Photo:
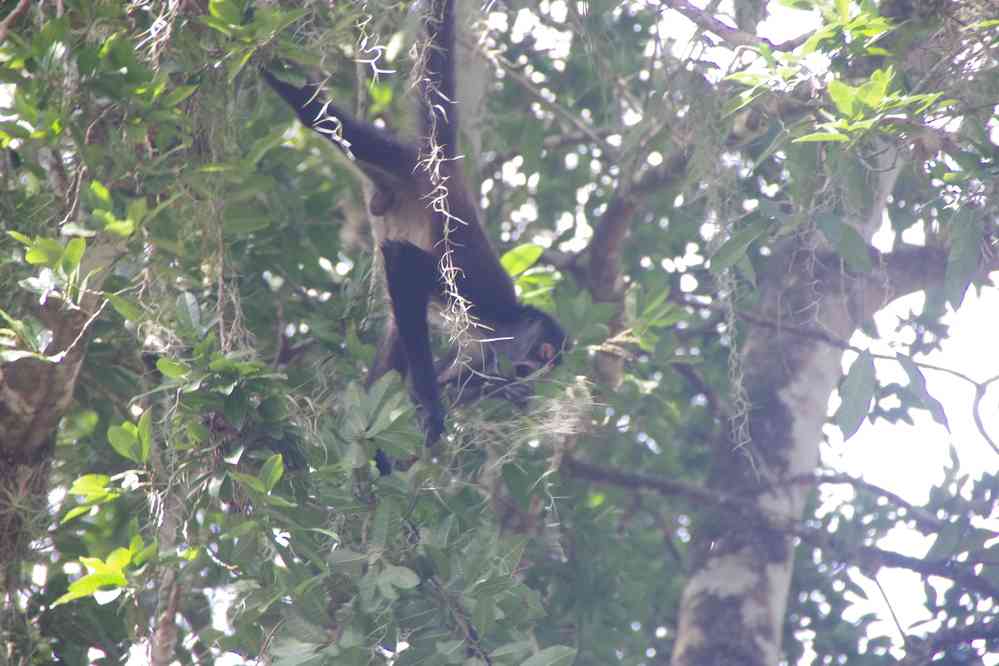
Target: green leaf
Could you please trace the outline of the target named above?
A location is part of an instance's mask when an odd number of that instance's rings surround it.
[[[379,502],[375,512],[372,524],[370,545],[375,547],[384,548],[389,541],[395,534],[399,525],[401,513],[395,501],[391,498],[386,497]]]
[[[223,231],[229,235],[240,235],[247,234],[267,228],[271,223],[271,217],[265,212],[261,212],[260,207],[256,205],[251,207],[235,205],[227,208],[223,216]]]
[[[127,429],[120,426],[112,426],[108,429],[107,436],[109,441],[113,449],[122,456],[137,463],[143,463],[141,447],[138,439],[134,433]]]
[[[944,283],[944,293],[947,300],[956,310],[962,303],[968,287],[979,272],[980,255],[984,232],[982,222],[976,210],[966,207],[954,215],[949,226],[950,236],[950,245]]]
[[[814,132],[794,139],[792,143],[825,142],[829,141],[842,142],[849,142],[849,137],[840,133],[824,131],[825,132]]]
[[[166,377],[170,379],[177,379],[183,377],[189,373],[190,369],[183,363],[166,358],[161,358],[156,361],[156,368]]]
[[[111,490],[108,486],[110,479],[109,475],[99,474],[88,474],[76,478],[68,492],[74,495],[90,498],[107,495]]]
[[[61,605],[80,598],[91,596],[96,592],[108,587],[123,587],[127,585],[127,580],[123,573],[106,571],[102,572],[89,574],[70,584],[67,592],[53,602],[53,606]]]
[[[386,566],[385,570],[381,573],[380,578],[382,578],[395,587],[402,589],[412,589],[418,586],[420,582],[420,578],[416,572],[406,567],[391,565]]]
[[[196,91],[198,87],[197,85],[182,85],[174,89],[160,98],[160,104],[165,107],[171,108],[176,106],[186,99]]]
[[[209,5],[209,11],[211,16],[229,25],[239,25],[241,22],[241,15],[240,8],[234,0],[210,0]]]
[[[112,200],[109,190],[99,181],[94,180],[90,182],[89,190],[94,199],[102,204],[107,208],[112,207]]]
[[[514,277],[525,271],[534,265],[543,254],[543,247],[532,243],[526,243],[518,246],[503,254],[501,258],[501,264],[508,274]]]
[[[64,250],[64,245],[55,239],[43,238],[37,238],[31,242],[30,249],[25,253],[25,258],[28,263],[34,265],[43,265],[55,268],[61,260]]]
[[[106,293],[105,296],[118,314],[128,321],[140,321],[143,317],[143,313],[140,307],[133,301],[117,294]]]
[[[859,355],[852,365],[840,388],[840,394],[842,402],[833,419],[843,432],[844,440],[849,439],[859,428],[869,411],[871,401],[874,396],[876,387],[876,378],[874,362],[869,352],[865,351]]]
[[[711,259],[710,272],[719,273],[736,264],[746,253],[750,245],[766,231],[766,225],[762,222],[756,222],[751,224],[746,228],[733,234],[718,250]]]
[[[177,296],[176,307],[176,315],[179,324],[189,332],[200,335],[201,329],[201,315],[200,306],[195,296],[188,290]]]
[[[259,478],[243,473],[233,471],[229,471],[229,476],[245,487],[264,495],[268,492],[264,484]]]
[[[132,200],[129,204],[127,210],[127,219],[137,225],[137,224],[141,223],[146,216],[148,208],[148,205],[145,198],[140,197]]]
[[[522,662],[521,666],[569,666],[574,660],[577,653],[576,649],[565,646],[558,645],[549,647],[534,655],[528,659]]]
[[[849,117],[853,117],[855,110],[855,104],[857,93],[856,89],[834,78],[828,85],[828,92],[838,111],[843,115]]]
[[[740,71],[731,74],[725,77],[726,79],[738,82],[749,87],[754,87],[763,84],[768,80],[768,76],[764,73],[760,72]]]
[[[82,515],[89,513],[93,505],[87,504],[85,505],[77,506],[68,511],[65,516],[61,519],[60,524],[65,524]]]
[[[105,223],[104,231],[117,236],[124,238],[131,236],[134,232],[136,227],[135,222],[131,220],[120,220],[116,219]]]
[[[269,151],[283,143],[286,127],[279,127],[254,142],[243,161],[250,166],[256,165]]]
[[[25,245],[30,247],[32,243],[31,238],[24,234],[20,232],[13,230],[8,230],[7,234],[19,242]]]
[[[846,263],[849,270],[856,273],[867,273],[873,270],[873,262],[870,256],[869,246],[855,229],[850,224],[841,224],[841,235],[837,247],[837,251]]]
[[[861,85],[857,93],[857,100],[872,110],[878,110],[884,102],[888,87],[892,78],[892,71],[890,67],[888,70],[878,70],[873,73],[868,81]]]
[[[227,82],[231,85],[253,55],[257,50],[254,48],[247,48],[240,51],[236,51],[231,55],[236,56],[230,58],[227,65]]]
[[[283,476],[284,470],[283,458],[281,454],[275,454],[268,458],[262,467],[259,476],[265,487],[268,493],[272,490]]]
[[[78,268],[86,248],[86,241],[82,238],[72,238],[65,246],[61,260],[61,266],[64,273],[68,275],[72,273]]]
[[[152,444],[152,413],[150,409],[146,409],[141,416],[138,423],[137,434],[140,446],[140,461],[144,463],[148,462]]]
[[[925,378],[920,369],[910,357],[897,352],[896,356],[909,378],[909,388],[919,399],[923,407],[929,411],[933,419],[945,427],[950,433],[949,424],[944,409],[941,403],[930,395],[926,386]]]
[[[281,508],[289,509],[298,507],[297,504],[278,495],[270,494],[265,496],[265,502],[269,505]]]
[[[533,647],[532,641],[518,641],[506,644],[494,650],[490,653],[490,657],[497,659],[502,657],[513,656],[529,653]]]

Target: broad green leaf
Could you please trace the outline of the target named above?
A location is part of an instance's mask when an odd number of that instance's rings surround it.
[[[85,505],[77,506],[69,510],[63,518],[61,519],[60,524],[65,524],[80,516],[88,513],[92,510],[93,506],[89,504]]]
[[[259,476],[265,487],[267,492],[270,492],[277,484],[283,475],[284,471],[283,456],[276,453],[268,458],[262,467]]]
[[[558,645],[547,648],[529,658],[522,663],[521,666],[568,666],[573,663],[577,653],[576,649],[565,646]]]
[[[128,219],[122,220],[116,219],[106,223],[104,227],[104,231],[117,236],[124,238],[131,236],[134,233],[136,226],[134,221]]]
[[[82,238],[76,237],[68,241],[65,247],[61,260],[61,266],[64,273],[69,274],[73,273],[78,268],[86,248],[86,241]]]
[[[261,212],[257,206],[254,210],[240,209],[231,213],[227,211],[223,217],[223,229],[226,234],[233,235],[238,235],[247,234],[267,228],[271,223],[271,217],[265,212]]]
[[[28,263],[34,265],[43,265],[55,268],[60,262],[64,252],[64,245],[57,240],[46,238],[37,238],[31,242],[30,249],[25,253],[25,258]]]
[[[969,207],[965,207],[953,216],[949,226],[950,236],[950,245],[944,283],[944,291],[947,301],[956,309],[960,307],[969,286],[979,271],[980,254],[983,241],[984,230],[981,219],[975,210]]]
[[[530,652],[534,644],[530,641],[519,641],[506,644],[494,650],[490,653],[490,657],[496,659],[503,657],[525,654]]]
[[[843,83],[837,79],[833,79],[828,86],[828,92],[838,111],[844,116],[851,117],[854,115],[857,89]]]
[[[897,352],[896,357],[909,378],[909,389],[915,394],[922,404],[930,413],[933,419],[945,427],[950,432],[949,425],[943,405],[929,393],[926,384],[925,378],[920,369],[909,356]]]
[[[174,89],[160,98],[160,104],[165,107],[170,108],[177,106],[181,102],[185,100],[197,90],[198,85],[182,85]]]
[[[849,270],[856,273],[869,273],[873,268],[873,262],[870,256],[869,247],[854,227],[848,224],[841,224],[841,235],[836,247],[837,251],[846,263]]]
[[[138,224],[142,222],[146,216],[148,208],[148,205],[145,198],[138,197],[134,199],[129,203],[127,211],[127,219],[135,224]]]
[[[252,166],[257,164],[269,151],[283,143],[286,128],[279,127],[255,141],[244,159],[244,163]]]
[[[70,584],[68,591],[53,602],[53,606],[61,605],[80,598],[91,596],[96,592],[107,587],[123,587],[127,585],[127,580],[123,573],[107,571],[89,574]]]
[[[384,548],[388,542],[395,534],[398,527],[401,514],[395,501],[391,498],[386,497],[379,501],[372,524],[370,545],[377,547]]]
[[[149,460],[149,456],[152,444],[152,410],[146,409],[141,416],[138,422],[137,433],[138,439],[140,446],[140,462],[145,463]]]
[[[518,246],[503,254],[501,259],[501,263],[508,274],[514,277],[522,273],[534,265],[542,255],[544,249],[540,246],[532,243],[526,243]]]
[[[86,498],[94,497],[108,494],[110,490],[108,486],[110,479],[109,475],[99,474],[86,474],[75,479],[68,492],[74,495],[82,496]]]
[[[131,321],[140,321],[143,317],[143,313],[140,307],[133,301],[117,294],[108,293],[104,294],[115,310],[115,311],[125,319]]]
[[[761,72],[740,71],[731,74],[725,77],[726,79],[734,81],[750,87],[754,87],[765,83],[768,79],[767,75]]]
[[[256,48],[245,48],[245,49],[234,51],[227,64],[227,82],[231,85],[253,55],[256,51]]]
[[[878,70],[873,73],[868,81],[861,85],[857,93],[857,100],[872,110],[878,110],[884,102],[888,87],[892,78],[892,72],[890,68],[887,70]]]
[[[234,0],[210,0],[209,5],[209,11],[211,16],[230,25],[239,25],[241,22],[241,14],[239,6]]]
[[[190,332],[200,336],[201,328],[201,315],[200,306],[195,296],[188,290],[177,296],[176,307],[176,314],[179,323]]]
[[[178,379],[188,374],[191,370],[183,363],[166,358],[161,358],[156,361],[156,368],[166,377],[170,379]]]
[[[112,426],[108,429],[107,436],[109,441],[113,449],[120,455],[137,463],[142,463],[142,453],[140,443],[136,435],[129,430],[120,426]]]
[[[418,586],[420,582],[420,578],[413,570],[406,567],[391,565],[386,566],[380,576],[386,580],[393,586],[402,589],[412,589]]]
[[[746,253],[750,245],[766,231],[766,225],[762,222],[755,222],[744,229],[735,233],[722,245],[711,259],[710,272],[719,273],[737,263]]]
[[[104,205],[104,207],[109,208],[112,206],[112,200],[109,190],[99,181],[95,180],[90,182],[89,189],[90,193],[96,200]]]
[[[297,507],[297,504],[278,495],[272,494],[267,494],[265,497],[265,502],[270,505],[275,507],[289,509]]]
[[[229,471],[229,476],[234,479],[239,483],[252,490],[262,494],[266,494],[267,490],[263,482],[257,477],[243,473],[233,471]]]
[[[795,138],[792,143],[825,142],[831,141],[836,142],[849,142],[850,138],[846,135],[835,132],[822,131],[824,132],[816,132],[808,134]]]
[[[845,23],[849,20],[850,16],[849,17],[850,0],[836,0],[836,7],[838,19],[840,23]]]
[[[840,387],[840,394],[842,402],[833,419],[842,431],[844,440],[849,439],[859,428],[869,411],[870,405],[876,389],[876,379],[874,362],[870,354],[865,351],[855,360]]]

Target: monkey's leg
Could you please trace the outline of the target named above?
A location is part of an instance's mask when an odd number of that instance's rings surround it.
[[[381,247],[385,262],[386,278],[396,326],[405,352],[412,398],[420,409],[426,445],[431,446],[438,441],[444,430],[445,411],[442,403],[434,365],[427,319],[430,298],[440,289],[436,258],[410,243],[401,241],[384,241]]]

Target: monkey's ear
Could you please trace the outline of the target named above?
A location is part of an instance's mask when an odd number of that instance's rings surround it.
[[[538,355],[541,360],[546,363],[551,362],[557,355],[558,351],[554,345],[546,342],[541,344],[538,350]]]

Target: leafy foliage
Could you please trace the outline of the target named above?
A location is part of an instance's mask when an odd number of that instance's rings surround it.
[[[727,319],[717,279],[734,274],[742,304],[753,304],[777,243],[800,234],[818,232],[852,276],[873,272],[876,264],[854,222],[871,208],[880,139],[911,146],[919,158],[901,169],[887,212],[895,232],[922,228],[929,244],[946,241],[949,255],[943,285],[907,323],[917,341],[897,357],[908,385],[879,385],[872,355],[863,351],[846,375],[834,421],[848,438],[866,418],[906,419],[919,408],[948,423],[917,362],[948,303],[955,308],[980,277],[981,248],[996,236],[995,141],[987,136],[977,95],[995,104],[995,22],[965,24],[968,43],[989,44],[992,67],[965,73],[966,80],[917,79],[904,49],[921,23],[896,25],[864,3],[794,2],[823,14],[824,22],[796,52],[756,45],[754,66],[722,77],[716,64],[663,50],[660,15],[647,8],[592,1],[585,16],[574,7],[496,11],[495,21],[535,21],[533,31],[490,32],[507,68],[491,81],[480,165],[482,207],[524,300],[556,311],[577,345],[523,413],[498,400],[456,409],[447,450],[388,478],[375,478],[370,460],[377,449],[403,460],[422,454],[416,418],[398,376],[361,390],[381,315],[359,174],[336,149],[302,131],[259,82],[254,68],[278,59],[332,74],[329,92],[389,125],[399,122],[407,95],[404,41],[405,8],[393,3],[269,3],[217,0],[201,3],[112,3],[80,0],[32,8],[0,47],[0,276],[10,296],[0,313],[0,362],[60,363],[42,304],[76,313],[91,296],[100,304],[84,313],[86,353],[73,401],[56,434],[51,482],[57,506],[17,572],[24,592],[4,600],[22,621],[0,621],[6,644],[33,663],[115,663],[150,640],[167,571],[178,585],[176,661],[196,664],[228,652],[249,660],[267,652],[276,664],[641,664],[671,652],[699,499],[681,494],[666,498],[574,477],[560,462],[568,454],[695,485],[707,478],[711,444],[726,436],[731,352],[741,337]],[[995,506],[995,475],[965,476],[954,463],[923,509],[929,523],[864,487],[837,506],[814,507],[808,528],[850,548],[803,546],[798,551],[783,645],[790,664],[810,649],[822,662],[883,663],[887,640],[865,637],[872,617],[848,625],[840,619],[857,587],[853,554],[903,524],[937,536],[926,563],[975,569],[996,589],[995,536],[979,524]],[[619,262],[627,285],[621,305],[595,300],[576,260],[551,268],[545,247],[578,256],[627,175],[637,181],[679,153],[684,167],[645,191]],[[926,584],[928,607],[948,627],[995,620],[982,590]],[[798,95],[806,85],[823,91],[749,137],[739,135],[740,115]],[[591,352],[627,358],[620,386],[586,385]],[[808,68],[817,55],[829,59],[828,77]],[[878,405],[890,394],[902,405],[892,412]],[[543,33],[557,46],[538,48]]]

